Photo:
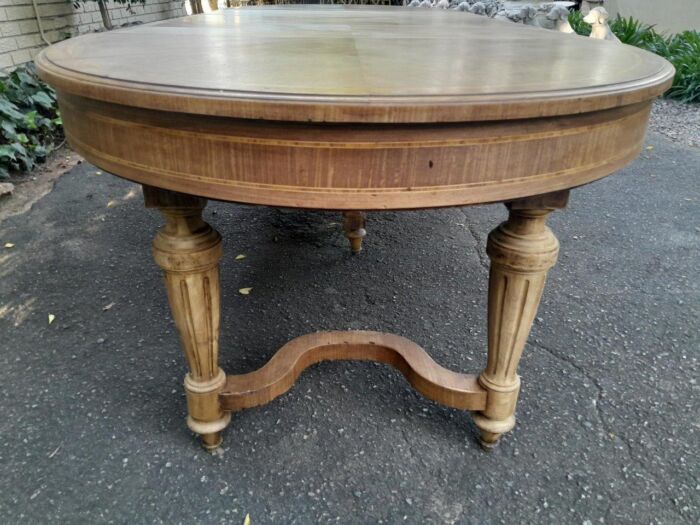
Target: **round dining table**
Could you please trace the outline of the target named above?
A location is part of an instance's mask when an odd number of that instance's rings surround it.
[[[380,361],[396,367],[419,392],[438,403],[472,412],[484,448],[492,448],[513,425],[520,384],[517,368],[543,291],[546,275],[557,259],[560,244],[545,223],[552,210],[564,208],[571,189],[601,179],[631,162],[641,151],[653,100],[670,87],[675,71],[666,60],[638,48],[452,10],[319,5],[229,9],[72,38],[44,49],[35,60],[40,76],[56,90],[66,135],[71,147],[103,170],[143,185],[146,206],[161,210],[165,223],[152,242],[155,261],[163,270],[167,294],[189,369],[184,380],[190,429],[201,436],[205,448],[216,449],[233,412],[264,404],[288,391],[305,368],[320,361],[346,359]],[[208,199],[249,204],[343,212],[344,230],[354,254],[362,250],[366,212],[505,203],[510,216],[490,233],[486,248],[490,263],[488,302],[488,354],[486,366],[479,374],[463,374],[442,368],[419,345],[397,335],[360,330],[304,334],[283,346],[260,370],[229,376],[219,366],[221,235],[201,217]]]

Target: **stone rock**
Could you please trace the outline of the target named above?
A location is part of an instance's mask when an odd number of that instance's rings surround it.
[[[603,7],[604,0],[582,0],[580,7],[581,15],[587,15],[593,8],[598,7]]]
[[[0,183],[0,196],[10,195],[13,193],[14,189],[14,184],[10,183]]]

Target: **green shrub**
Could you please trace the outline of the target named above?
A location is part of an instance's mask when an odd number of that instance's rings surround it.
[[[684,102],[700,102],[700,31],[686,31],[668,38],[656,32],[653,26],[647,25],[633,18],[623,18],[618,15],[610,24],[610,28],[622,43],[635,46],[655,53],[669,60],[677,70],[672,87],[663,95],[669,98],[679,99]],[[583,17],[579,11],[573,11],[568,18],[572,27],[578,35],[589,36],[591,31],[591,26],[583,21]]]
[[[62,122],[57,108],[55,92],[38,78],[32,64],[19,67],[9,74],[0,73],[0,126],[2,133],[0,144],[0,179],[7,178],[12,171],[31,171],[37,162],[42,162],[55,145],[63,136]]]
[[[646,49],[653,43],[663,38],[655,31],[653,26],[644,24],[642,22],[631,17],[627,18],[623,18],[618,15],[610,25],[612,31],[622,43]]]
[[[686,31],[669,38],[665,45],[664,56],[676,67],[676,74],[673,85],[666,96],[686,102],[700,103],[700,31]]]
[[[583,16],[580,11],[576,10],[571,12],[568,19],[570,24],[576,33],[583,36],[590,36],[591,30],[591,26],[583,21]]]

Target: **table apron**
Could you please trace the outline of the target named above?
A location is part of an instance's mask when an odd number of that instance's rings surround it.
[[[502,201],[571,188],[602,178],[629,163],[641,151],[650,110],[650,102],[577,115],[497,122],[477,122],[421,125],[313,124],[237,119],[165,112],[121,106],[59,92],[59,103],[68,140],[72,146],[94,164],[117,175],[147,185],[225,201],[313,209],[366,210],[427,208]]]

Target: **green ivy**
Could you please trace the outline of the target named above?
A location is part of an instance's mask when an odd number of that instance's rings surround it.
[[[0,72],[0,129],[1,133],[0,148],[0,179],[8,178],[11,172],[32,170],[37,162],[43,162],[56,143],[63,138],[62,122],[57,106],[55,92],[40,80],[32,64],[19,67],[9,74]]]
[[[700,102],[700,31],[687,31],[668,37],[658,33],[653,26],[644,24],[633,18],[623,18],[618,15],[610,24],[611,30],[623,43],[641,48],[655,53],[669,60],[677,70],[672,87],[665,93],[666,97],[680,100],[684,102],[695,103]],[[586,36],[590,35],[591,26],[584,22],[580,11],[573,11],[569,17],[569,22],[576,33]]]

